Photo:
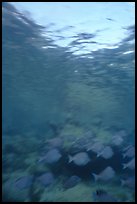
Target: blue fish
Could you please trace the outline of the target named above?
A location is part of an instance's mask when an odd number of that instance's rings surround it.
[[[72,176],[68,179],[66,181],[64,184],[64,188],[66,189],[71,188],[78,184],[81,180],[82,179],[78,176],[74,175]]]
[[[54,177],[52,173],[51,172],[47,172],[43,174],[37,178],[37,180],[38,182],[46,187],[50,185],[54,182]]]
[[[27,175],[29,176],[25,176],[18,178],[15,182],[15,186],[20,189],[22,189],[29,188],[32,184],[34,176],[32,175]]]

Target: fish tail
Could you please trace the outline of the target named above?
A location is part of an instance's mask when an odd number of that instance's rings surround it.
[[[99,156],[103,153],[99,153],[98,152],[97,157],[101,157]]]
[[[86,151],[90,151],[91,149],[89,146],[86,150]]]
[[[97,181],[99,177],[98,176],[97,174],[93,173],[92,174],[94,178],[96,182]]]
[[[123,169],[127,168],[127,164],[123,164]]]
[[[69,159],[68,163],[72,162],[73,161],[73,157],[69,155],[68,154]]]
[[[126,156],[125,152],[123,155],[122,153],[124,159]]]

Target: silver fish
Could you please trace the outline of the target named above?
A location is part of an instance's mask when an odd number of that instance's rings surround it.
[[[50,185],[54,182],[54,177],[52,173],[50,172],[46,172],[48,173],[45,173],[38,177],[37,180],[38,182],[46,187]]]
[[[58,149],[54,148],[56,149],[52,149],[50,150],[43,156],[38,160],[38,163],[42,163],[40,162],[44,163],[43,162],[51,164],[56,162],[59,161],[62,156]]]
[[[91,144],[90,143],[87,147],[87,151],[91,151],[89,150],[93,151],[93,152],[98,154],[99,152],[103,150],[104,146],[101,142],[97,141],[95,143]]]
[[[89,161],[90,163],[90,159],[87,153],[85,152],[81,152],[79,153],[75,154],[77,155],[71,156],[69,154],[69,163],[73,161],[74,163],[75,164],[79,166],[83,166],[87,164]]]
[[[60,138],[56,137],[51,139],[46,140],[46,142],[50,147],[55,148],[61,148],[63,145],[63,140]]]
[[[126,130],[121,130],[116,133],[123,137],[126,137],[128,134]]]
[[[111,158],[114,154],[114,153],[111,147],[107,146],[101,151],[101,152],[97,154],[97,157],[101,156],[102,157],[106,159],[107,159]]]
[[[92,174],[94,177],[95,181],[102,180],[103,181],[107,181],[111,179],[115,176],[115,172],[112,167],[108,166],[108,167],[104,169],[101,173],[97,175],[98,174],[92,173]]]
[[[133,145],[129,144],[131,145],[126,146],[123,150],[123,152],[124,152],[131,148]]]
[[[126,186],[133,189],[135,188],[135,177],[133,176],[134,177],[130,177],[126,179],[121,179],[121,184],[122,186]]]
[[[128,149],[123,155],[124,159],[126,157],[134,157],[135,155],[135,147],[133,146],[129,147]]]
[[[123,164],[123,169],[130,168],[128,169],[134,170],[135,168],[135,158],[134,158],[127,163]]]
[[[118,135],[114,135],[113,137],[112,135],[112,141],[111,141],[113,145],[118,146],[122,145],[124,141],[125,140],[121,137],[123,136]]]
[[[66,180],[63,186],[65,189],[71,188],[77,185],[81,180],[82,179],[78,176],[74,175],[72,176]]]
[[[15,182],[15,186],[19,188],[19,189],[23,189],[28,188],[32,185],[32,183],[34,176],[32,175],[27,175],[29,176],[25,176],[18,178]]]

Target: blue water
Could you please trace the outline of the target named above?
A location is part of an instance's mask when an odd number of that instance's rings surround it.
[[[79,194],[78,198],[72,195],[72,200],[65,193],[63,194],[60,186],[63,178],[76,174],[82,177],[84,182],[88,182],[87,193],[90,184],[90,171],[95,171],[99,172],[108,165],[112,165],[118,173],[117,179],[120,174],[127,175],[133,174],[129,169],[123,173],[121,166],[124,161],[121,156],[122,148],[128,144],[134,145],[135,129],[135,93],[134,52],[127,54],[122,54],[134,49],[134,43],[130,42],[134,40],[134,25],[126,29],[129,31],[129,36],[120,43],[117,48],[111,49],[104,48],[93,52],[92,58],[75,56],[73,53],[68,51],[68,47],[64,48],[57,46],[55,48],[41,49],[42,44],[48,46],[53,45],[52,39],[42,37],[39,33],[42,32],[42,27],[37,25],[30,20],[30,26],[28,27],[17,18],[10,7],[3,13],[2,38],[2,121],[3,176],[3,200],[6,201],[39,201],[61,201],[67,199],[70,201],[82,199]],[[126,133],[125,143],[118,150],[112,163],[107,161],[101,160],[84,168],[80,168],[72,165],[68,165],[67,160],[68,154],[72,153],[71,144],[75,139],[84,135],[88,131],[93,132],[102,142],[108,140],[109,145],[112,135],[123,129]],[[36,175],[46,171],[54,171],[57,182],[52,189],[54,196],[49,194],[49,199],[44,194],[44,189],[40,186],[36,186],[35,179],[31,189],[26,189],[23,193],[19,192],[14,189],[10,190],[9,185],[13,186],[14,180],[26,174],[32,174]],[[60,162],[55,165],[38,167],[36,162],[43,151],[47,151],[45,141],[50,138],[59,137],[63,138],[65,145],[62,150],[63,158]],[[134,192],[125,187],[121,187],[121,194],[116,195],[123,201],[134,200]],[[85,187],[78,188],[79,192],[83,192]],[[124,195],[124,191],[128,192],[129,198]],[[111,185],[112,189],[116,187],[117,183]],[[93,201],[89,194],[88,201]],[[67,142],[72,136],[72,141]],[[35,39],[33,43],[31,36]],[[58,192],[56,195],[53,191]],[[23,195],[19,198],[20,193]],[[86,172],[87,177],[83,172]]]

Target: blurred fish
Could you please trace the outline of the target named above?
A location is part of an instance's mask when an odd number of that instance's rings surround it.
[[[126,130],[121,130],[116,133],[118,134],[122,137],[126,137],[128,134]]]
[[[55,148],[61,148],[63,145],[63,140],[60,138],[58,137],[57,137],[50,139],[46,140],[46,142],[50,147]]]
[[[46,172],[48,173],[45,173],[38,177],[37,180],[39,182],[46,187],[50,185],[54,182],[54,177],[52,173],[50,172]]]
[[[112,167],[108,166],[108,167],[104,169],[101,173],[97,175],[98,174],[92,173],[92,174],[94,177],[95,181],[99,180],[106,181],[110,180],[111,179],[115,176],[115,172]]]
[[[93,195],[93,201],[96,202],[118,202],[118,200],[110,194],[108,193],[104,190],[100,189],[98,189],[98,191],[97,189],[95,193],[94,191],[92,197]]]
[[[123,144],[124,140],[121,135],[115,134],[117,135],[112,136],[112,140],[111,143],[116,146],[119,146]]]
[[[121,185],[123,186],[127,186],[127,187],[135,189],[135,177],[133,176],[134,177],[130,177],[126,179],[121,179]]]
[[[112,136],[112,144],[118,146],[122,145],[126,136],[128,135],[126,131],[127,130],[121,130],[117,132],[113,135],[115,136]]]
[[[107,159],[111,158],[114,154],[114,153],[111,147],[110,146],[106,146],[101,152],[97,154],[97,157],[101,156],[102,157],[106,159]]]
[[[126,157],[134,157],[135,155],[135,148],[136,147],[133,146],[129,147],[125,153],[123,155],[124,159]]]
[[[110,18],[105,18],[110,21],[116,21]]]
[[[95,140],[93,140],[94,136],[90,134],[92,133],[91,132],[87,132],[84,134],[85,135],[81,137],[76,139],[73,143],[72,146],[72,150],[71,151],[75,152],[84,151],[88,149],[86,148],[90,147],[88,145],[92,143],[93,146],[93,142],[91,142]]]
[[[18,178],[15,182],[15,186],[19,188],[19,189],[23,189],[28,188],[32,185],[32,183],[34,176],[32,175],[27,175],[29,176],[25,176]]]
[[[131,144],[127,146],[123,149],[123,153],[124,152],[131,148],[133,146]]]
[[[72,143],[72,152],[84,151],[86,149],[87,139],[86,139],[82,137],[77,139]]]
[[[84,166],[85,165],[89,162],[90,162],[90,159],[87,153],[85,152],[82,152],[78,153],[76,155],[72,156],[69,155],[69,163],[73,161],[76,165],[80,166]]]
[[[66,189],[71,188],[77,185],[81,180],[82,179],[78,176],[74,175],[72,176],[68,179],[67,180],[64,184],[63,187]]]
[[[42,156],[38,161],[38,163],[42,163],[40,162],[44,163],[43,162],[51,164],[56,162],[59,161],[62,156],[59,151],[59,150],[55,148],[56,149],[52,149],[47,152],[46,155]]]
[[[97,141],[96,142],[88,145],[87,147],[87,151],[91,151],[89,150],[93,151],[93,152],[98,154],[99,152],[103,150],[104,146],[101,142]]]
[[[123,164],[123,169],[128,168],[132,170],[136,169],[135,168],[135,158],[134,158],[127,163]]]

